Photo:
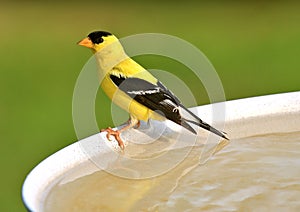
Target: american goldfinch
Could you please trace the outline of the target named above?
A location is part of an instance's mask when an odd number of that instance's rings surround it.
[[[185,128],[191,132],[197,134],[190,124],[196,125],[210,131],[223,138],[228,139],[225,133],[218,130],[203,121],[197,116],[187,109],[174,94],[144,68],[126,55],[122,46],[117,37],[108,32],[102,31],[96,31],[91,33],[85,38],[78,42],[78,45],[84,46],[90,48],[93,52],[100,67],[101,73],[104,77],[101,83],[101,87],[111,100],[116,104],[129,112],[130,118],[127,125],[119,130],[114,130],[110,128],[100,131],[106,131],[108,141],[111,135],[115,137],[121,149],[124,149],[124,144],[119,133],[135,126],[139,128],[140,120],[148,121],[148,119],[163,120],[168,119]]]

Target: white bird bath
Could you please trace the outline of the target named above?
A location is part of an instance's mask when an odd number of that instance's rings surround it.
[[[228,146],[213,156],[211,151],[204,152],[201,160],[199,157],[204,145],[198,142],[183,144],[181,142],[167,147],[165,142],[146,144],[141,148],[136,144],[127,146],[123,154],[112,149],[117,149],[117,143],[107,141],[103,132],[84,139],[64,148],[44,160],[29,173],[24,183],[22,191],[23,202],[30,211],[45,211],[68,209],[72,211],[88,210],[88,204],[91,210],[117,210],[132,211],[145,210],[156,211],[192,209],[207,210],[245,210],[250,208],[263,210],[279,208],[283,210],[290,209],[300,209],[300,189],[299,184],[285,181],[286,176],[280,176],[288,171],[290,176],[300,176],[300,150],[296,149],[299,142],[287,143],[279,142],[277,137],[272,144],[267,141],[275,134],[285,141],[285,135],[292,134],[292,140],[300,136],[300,92],[286,93],[235,100],[216,104],[225,104],[226,110],[225,130],[231,140]],[[211,123],[212,105],[198,106],[191,109],[205,121]],[[208,134],[200,129],[200,139],[205,140]],[[149,163],[149,158],[163,157],[167,157]],[[264,182],[265,177],[277,185],[269,185]],[[176,133],[167,130],[166,135],[174,136]],[[161,151],[156,156],[155,151],[161,148],[169,151]],[[133,129],[127,136],[131,136],[138,131]],[[153,151],[150,155],[146,152],[148,147]],[[252,177],[252,170],[257,170],[257,174]],[[291,202],[285,205],[280,199]],[[152,122],[159,127],[163,127],[157,122]],[[255,147],[251,146],[259,137]],[[188,151],[175,151],[182,148]],[[169,167],[164,164],[175,163]],[[289,170],[280,169],[291,166]],[[132,161],[131,157],[135,158],[138,162]],[[191,138],[186,130],[187,138]],[[143,135],[137,133],[136,138]],[[83,181],[85,177],[90,183]],[[84,188],[87,193],[82,195]],[[98,200],[103,203],[97,205]],[[79,203],[76,207],[73,202]],[[197,176],[197,171],[202,173]],[[100,170],[105,169],[109,173]],[[269,178],[269,174],[275,178]],[[285,150],[285,146],[290,149]],[[239,152],[239,157],[235,158]]]

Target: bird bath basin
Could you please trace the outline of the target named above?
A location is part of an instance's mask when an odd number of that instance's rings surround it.
[[[230,101],[216,104],[225,104],[226,111],[225,126],[224,130],[231,139],[229,143],[215,139],[206,139],[212,135],[200,129],[198,138],[193,137],[186,131],[170,130],[173,126],[169,123],[152,122],[152,127],[142,126],[140,130],[133,129],[123,136],[135,142],[127,144],[124,152],[120,152],[115,141],[106,141],[104,133],[98,133],[68,146],[52,155],[43,161],[30,172],[24,183],[22,191],[23,202],[30,211],[121,211],[139,211],[143,210],[156,211],[169,211],[189,209],[200,210],[251,210],[255,209],[264,210],[276,209],[287,210],[296,210],[300,208],[300,186],[298,179],[300,172],[300,92],[292,92]],[[190,109],[210,124],[212,119],[212,105],[206,105]],[[149,132],[150,128],[152,136],[144,135],[143,130]],[[211,145],[210,140],[219,142]],[[161,135],[161,128],[166,128]]]

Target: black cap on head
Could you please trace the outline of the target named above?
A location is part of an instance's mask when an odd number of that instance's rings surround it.
[[[111,33],[103,31],[97,31],[90,33],[88,36],[94,44],[98,44],[103,42],[103,38],[101,37],[106,37],[112,35]]]

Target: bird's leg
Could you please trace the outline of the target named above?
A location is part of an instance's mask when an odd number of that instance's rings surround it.
[[[141,124],[139,120],[137,120],[137,122],[134,126],[133,125],[134,129],[138,129],[139,128]],[[131,117],[123,124],[126,125],[124,124],[129,125],[131,121]]]
[[[128,119],[128,124],[119,130],[121,132],[129,129],[136,126],[139,127],[140,125],[140,121],[137,119],[131,116],[129,120]]]
[[[106,129],[102,129],[101,132],[107,132],[107,134],[106,136],[108,140],[112,140],[110,138],[111,135],[114,136],[118,143],[119,147],[123,150],[124,150],[124,144],[120,136],[120,134],[121,132],[129,129],[135,126],[140,126],[140,121],[135,118],[131,117],[127,122],[127,126],[126,124],[124,127],[119,130],[114,130],[110,128],[110,127]]]
[[[136,129],[138,129],[139,128],[141,124],[139,120],[138,120],[134,127]]]

